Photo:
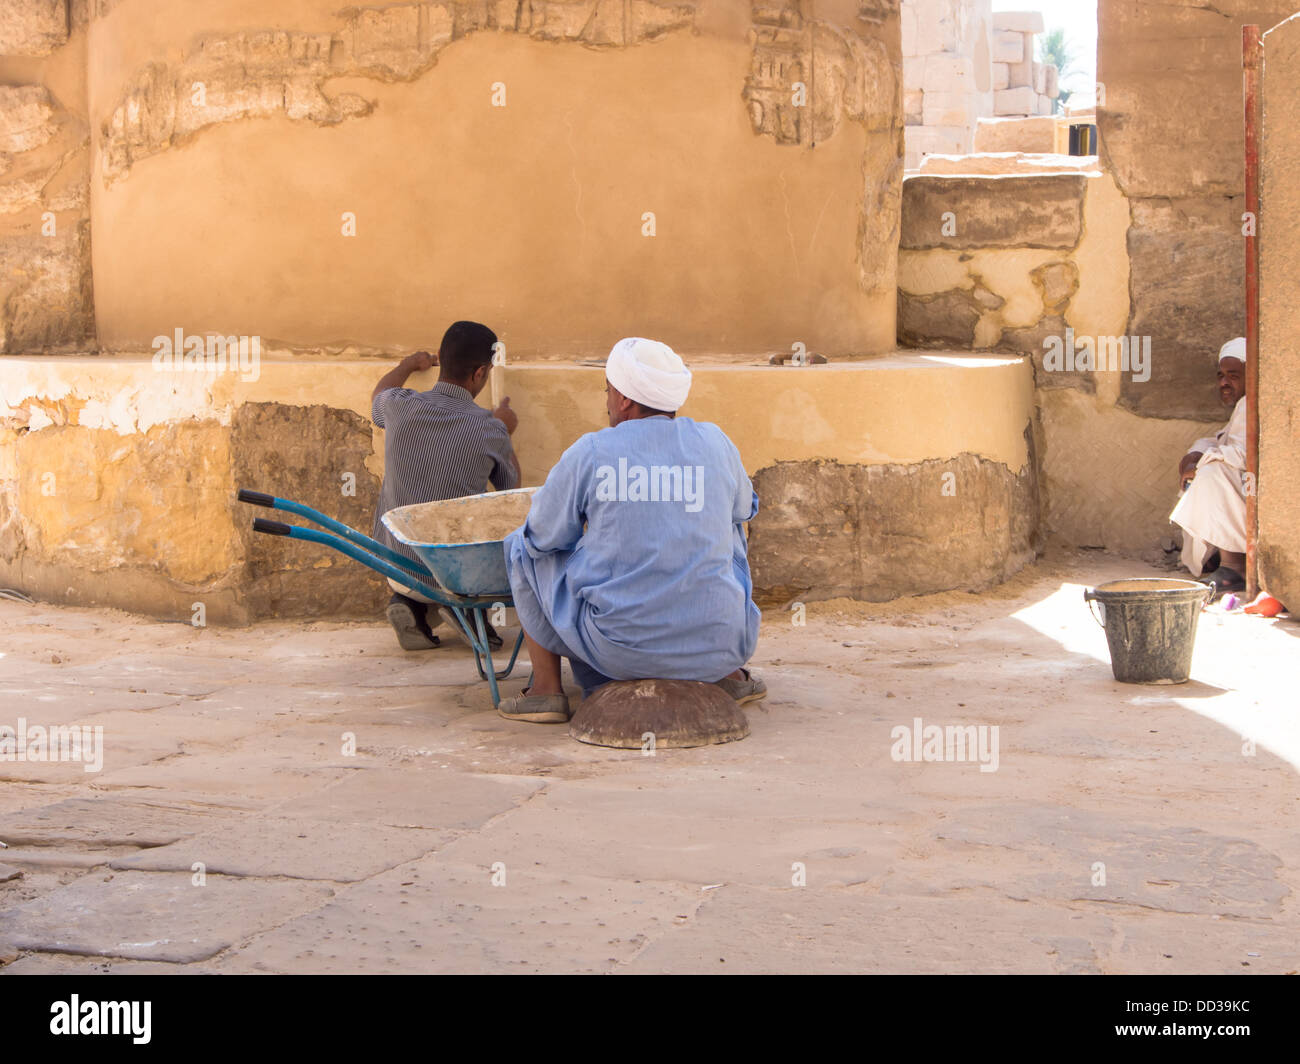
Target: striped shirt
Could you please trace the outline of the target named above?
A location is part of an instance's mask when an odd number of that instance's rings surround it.
[[[488,480],[498,491],[518,487],[509,433],[504,424],[475,402],[467,389],[441,380],[430,391],[420,392],[407,388],[390,388],[379,393],[372,401],[372,421],[385,431],[385,471],[374,526],[374,538],[409,558],[420,560],[414,550],[396,540],[382,523],[382,514],[400,506],[479,494],[487,490]]]

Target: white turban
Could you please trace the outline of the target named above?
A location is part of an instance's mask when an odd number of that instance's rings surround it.
[[[680,357],[666,344],[642,338],[627,338],[618,342],[611,351],[606,363],[606,375],[610,384],[624,396],[650,409],[674,412],[685,403],[691,386],[692,376]]]
[[[1227,342],[1221,348],[1216,363],[1226,358],[1236,358],[1245,364],[1247,357],[1247,342],[1245,337],[1237,337]]]

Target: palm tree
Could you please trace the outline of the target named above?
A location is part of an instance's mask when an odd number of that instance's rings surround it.
[[[1058,83],[1063,82],[1068,76],[1078,72],[1076,61],[1077,54],[1063,27],[1059,27],[1038,37],[1040,62],[1056,66],[1058,71]],[[1063,112],[1065,104],[1070,96],[1072,91],[1061,88],[1054,106],[1058,113]]]

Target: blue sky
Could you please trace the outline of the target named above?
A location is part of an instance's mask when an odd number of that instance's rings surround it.
[[[1046,30],[1063,27],[1078,56],[1076,64],[1080,72],[1063,82],[1065,87],[1074,89],[1091,88],[1096,79],[1096,49],[1097,23],[1096,0],[993,0],[993,11],[1039,11],[1043,14]]]

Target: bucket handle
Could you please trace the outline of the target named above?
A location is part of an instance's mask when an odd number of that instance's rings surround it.
[[[1105,604],[1100,599],[1093,589],[1085,590],[1084,597],[1085,601],[1089,604],[1090,611],[1099,625],[1104,629],[1106,627],[1104,618]],[[1102,615],[1098,616],[1095,602],[1101,602]]]
[[[1105,630],[1105,604],[1092,588],[1084,591],[1084,599],[1089,605],[1090,611],[1099,625]],[[1213,587],[1207,586],[1200,602],[1200,608],[1204,607],[1213,593]],[[1097,615],[1097,607],[1092,603],[1101,603],[1102,616]]]

